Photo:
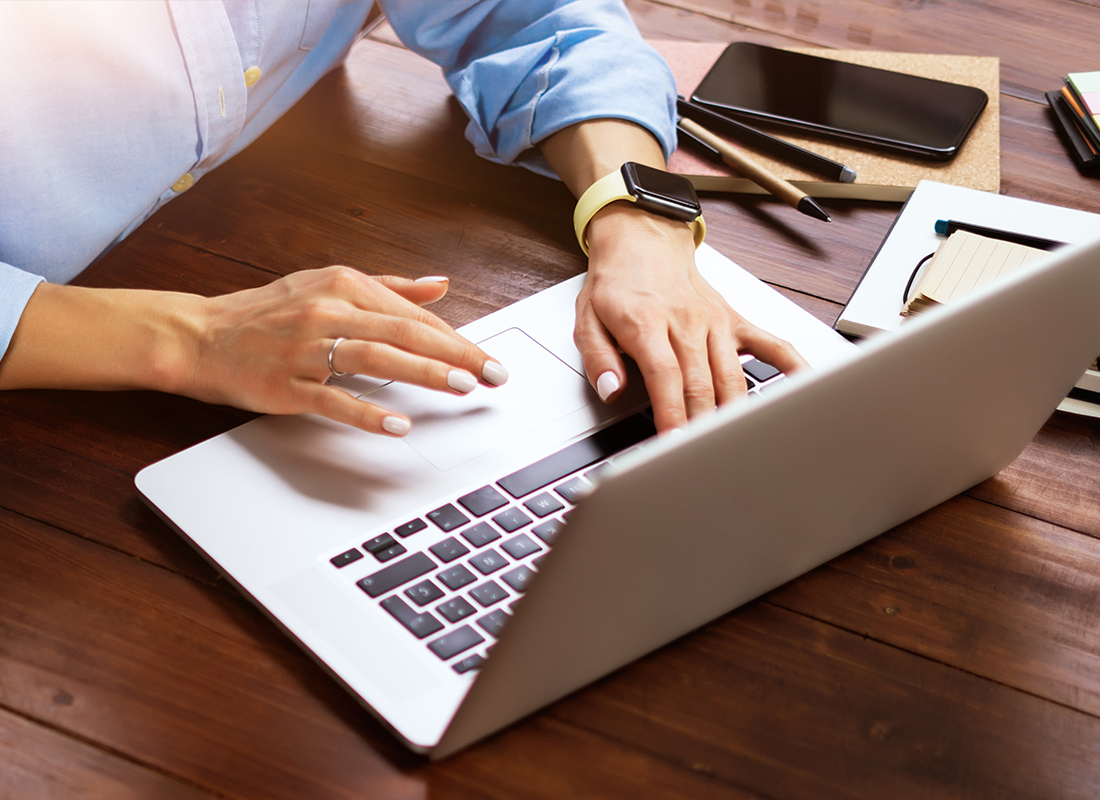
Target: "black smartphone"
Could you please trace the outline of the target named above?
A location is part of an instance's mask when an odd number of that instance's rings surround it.
[[[953,159],[986,105],[989,97],[979,88],[904,74],[740,41],[727,47],[696,89],[692,101],[744,122],[766,123],[781,127],[878,147],[933,160]]]

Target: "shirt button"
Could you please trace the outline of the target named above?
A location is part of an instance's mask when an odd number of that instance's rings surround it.
[[[189,189],[194,183],[194,176],[189,172],[185,174],[171,186],[172,191],[179,193],[181,193]]]
[[[244,77],[246,87],[251,87],[260,79],[262,72],[259,67],[253,66],[245,70]]]

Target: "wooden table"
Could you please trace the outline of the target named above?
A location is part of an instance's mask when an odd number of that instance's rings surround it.
[[[153,393],[11,392],[0,397],[0,797],[290,798],[615,797],[675,798],[1096,797],[1100,782],[1100,422],[1056,413],[1017,462],[993,479],[651,655],[451,760],[435,765],[408,753],[143,505],[131,480],[140,467],[249,419],[249,414]],[[371,272],[450,275],[452,291],[436,310],[456,326],[583,270],[569,223],[571,196],[552,180],[478,160],[462,137],[464,121],[435,68],[403,50],[381,28],[267,136],[163,210],[80,280],[88,285],[154,287],[214,294],[260,284],[293,270],[343,262]],[[850,1],[825,3],[741,0],[630,1],[639,28],[650,37],[1000,56],[1002,64],[1003,193],[1100,212],[1100,183],[1077,175],[1053,129],[1041,95],[1069,71],[1096,69],[1097,0],[1010,0],[998,4]],[[829,202],[833,225],[817,224],[767,197],[706,198],[711,244],[832,323],[898,209],[892,205]]]

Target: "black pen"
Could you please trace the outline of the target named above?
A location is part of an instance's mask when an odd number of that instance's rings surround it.
[[[847,166],[777,137],[771,135],[745,124],[721,115],[678,96],[677,107],[681,116],[705,125],[715,132],[724,134],[778,158],[837,182],[850,183],[856,179],[856,172]]]
[[[935,222],[935,232],[942,236],[948,236],[957,230],[965,231],[990,238],[1031,247],[1049,252],[1065,245],[1067,243],[1034,236],[976,225],[955,220],[948,220],[940,219]]]

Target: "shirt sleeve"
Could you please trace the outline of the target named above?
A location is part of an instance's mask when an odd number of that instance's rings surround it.
[[[25,307],[39,283],[43,281],[42,277],[25,272],[0,261],[0,360],[5,355]]]
[[[429,3],[413,0],[387,0],[382,4],[396,33],[410,49],[441,65],[449,86],[471,119],[466,134],[480,156],[502,163],[519,162],[539,172],[553,174],[532,146],[566,126],[590,119],[618,117],[649,129],[661,144],[667,157],[675,147],[675,83],[669,68],[659,54],[645,43],[620,0],[452,0]]]

